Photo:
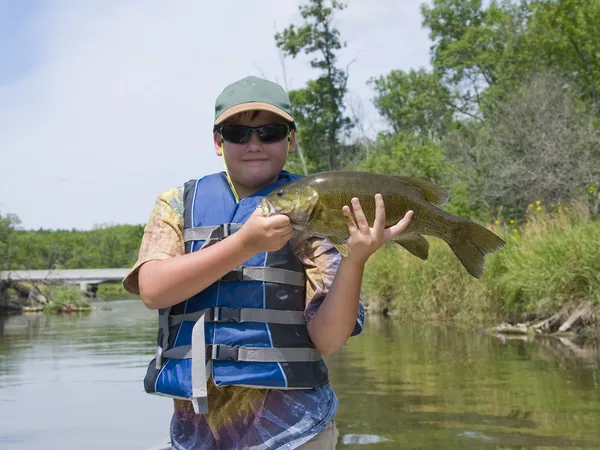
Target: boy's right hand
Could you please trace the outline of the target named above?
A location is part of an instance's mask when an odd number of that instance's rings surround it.
[[[264,216],[261,209],[257,208],[247,221],[237,233],[242,239],[244,247],[250,249],[254,253],[276,251],[282,248],[293,236],[293,229],[290,220],[287,216],[280,214],[267,217]]]

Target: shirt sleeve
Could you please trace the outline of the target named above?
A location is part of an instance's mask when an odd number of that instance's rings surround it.
[[[160,260],[185,254],[183,235],[183,187],[170,189],[160,194],[156,201],[148,222],[144,230],[137,261],[123,281],[123,285],[126,291],[136,295],[140,295],[138,277],[139,269],[143,264],[151,260]]]
[[[307,281],[306,290],[306,298],[305,317],[308,322],[315,317],[320,306],[323,302],[330,289],[340,264],[341,260],[341,255],[330,242],[326,239],[315,237],[304,238],[303,236],[298,236],[291,243],[295,253],[304,264]],[[353,336],[360,334],[364,326],[364,306],[361,299],[359,301],[359,309],[357,315],[357,320],[352,335]]]

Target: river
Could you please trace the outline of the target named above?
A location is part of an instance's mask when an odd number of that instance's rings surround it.
[[[343,350],[327,359],[332,383],[340,400],[337,422],[340,432],[339,449],[527,449],[600,448],[600,381],[598,371],[598,343],[587,343],[585,347],[555,339],[540,341],[500,338],[446,326],[402,323],[384,320],[369,320],[362,335],[352,338]],[[74,316],[23,315],[0,319],[0,449],[145,449],[167,439],[171,407],[169,399],[144,394],[142,380],[153,351],[156,318],[154,313],[145,309],[139,300],[120,300],[95,303],[96,308],[89,314]]]

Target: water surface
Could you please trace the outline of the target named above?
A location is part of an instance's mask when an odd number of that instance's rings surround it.
[[[362,336],[354,337],[340,353],[327,358],[332,382],[340,401],[337,423],[340,433],[339,449],[469,449],[600,448],[600,396],[597,343],[580,344],[554,339],[545,341],[509,340],[448,327],[370,320]],[[168,399],[144,394],[142,382],[155,342],[156,314],[145,309],[139,300],[98,302],[93,313],[75,316],[26,315],[0,319],[0,449],[92,449],[149,448],[167,438],[172,403]]]

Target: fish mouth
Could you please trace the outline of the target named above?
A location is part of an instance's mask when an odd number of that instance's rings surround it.
[[[259,201],[259,207],[260,207],[262,211],[264,216],[268,217],[275,214],[275,208],[271,202],[265,198],[261,198]]]

